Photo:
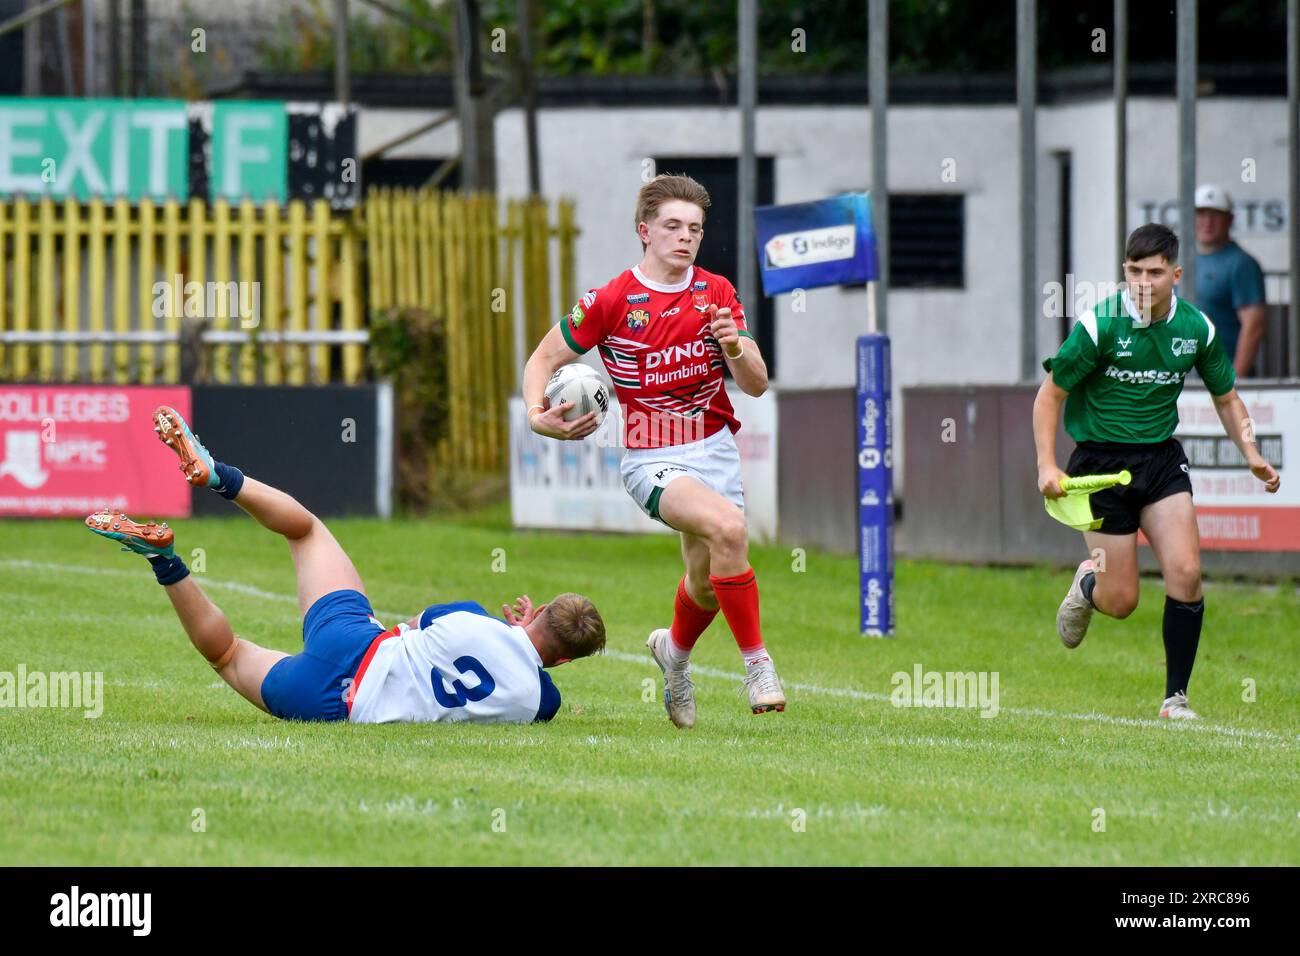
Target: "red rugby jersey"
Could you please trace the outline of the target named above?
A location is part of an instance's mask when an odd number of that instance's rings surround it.
[[[730,308],[741,335],[753,339],[746,329],[743,309],[729,280],[692,265],[683,281],[671,286],[649,280],[636,267],[626,270],[601,288],[588,291],[560,323],[567,344],[580,355],[597,346],[624,413],[625,443],[628,448],[662,447],[704,439],[727,427],[736,432],[740,427],[724,385],[722,349],[710,331],[709,305]]]

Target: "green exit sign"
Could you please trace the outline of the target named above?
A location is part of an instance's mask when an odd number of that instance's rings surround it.
[[[186,200],[191,194],[190,172],[194,165],[207,171],[204,198],[284,202],[288,197],[288,121],[284,102],[221,101],[203,104],[172,100],[64,99],[0,98],[0,195],[72,197],[78,199],[124,197],[132,202],[145,198]]]

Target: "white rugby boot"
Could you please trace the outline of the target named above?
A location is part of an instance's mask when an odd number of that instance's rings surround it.
[[[1078,567],[1070,588],[1059,607],[1056,619],[1057,633],[1064,646],[1072,649],[1078,646],[1084,638],[1095,608],[1082,593],[1081,582],[1084,576],[1093,569],[1091,559],[1085,559]]]
[[[771,711],[783,712],[786,706],[786,699],[773,663],[769,657],[765,657],[747,666],[747,673],[741,689],[748,691],[749,703],[752,713],[759,714]]]
[[[653,630],[645,643],[664,675],[663,699],[665,708],[673,724],[680,729],[689,729],[695,724],[696,710],[693,682],[691,677],[689,659],[678,662],[670,654],[668,643],[671,639],[670,629],[664,628]]]
[[[1200,719],[1198,714],[1188,706],[1188,700],[1185,693],[1179,692],[1169,697],[1162,703],[1159,715],[1162,718],[1192,720]]]

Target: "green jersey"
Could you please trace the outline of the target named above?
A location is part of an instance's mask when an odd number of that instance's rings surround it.
[[[1106,299],[1080,317],[1055,356],[1042,362],[1057,386],[1069,392],[1064,413],[1065,430],[1078,442],[1147,443],[1161,442],[1172,436],[1178,424],[1177,403],[1187,373],[1194,367],[1212,395],[1223,395],[1235,386],[1235,371],[1216,336],[1214,324],[1194,306],[1173,296],[1168,316],[1158,321],[1143,321],[1125,291]]]

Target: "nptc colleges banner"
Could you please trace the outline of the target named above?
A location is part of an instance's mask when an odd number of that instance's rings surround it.
[[[875,239],[870,198],[868,193],[851,193],[813,202],[755,208],[755,233],[764,293],[769,296],[799,288],[811,288],[835,284],[874,281],[878,276]]]
[[[0,195],[71,197],[83,201],[92,197],[165,200],[194,198],[285,202],[289,198],[328,198],[337,209],[354,204],[359,189],[355,155],[355,112],[335,104],[288,104],[281,102],[82,99],[0,98]]]
[[[190,515],[191,488],[178,469],[178,458],[155,435],[150,414],[160,404],[170,405],[186,416],[190,415],[190,390],[186,387],[0,386],[0,516],[84,516],[104,508],[124,511],[141,520]]]

